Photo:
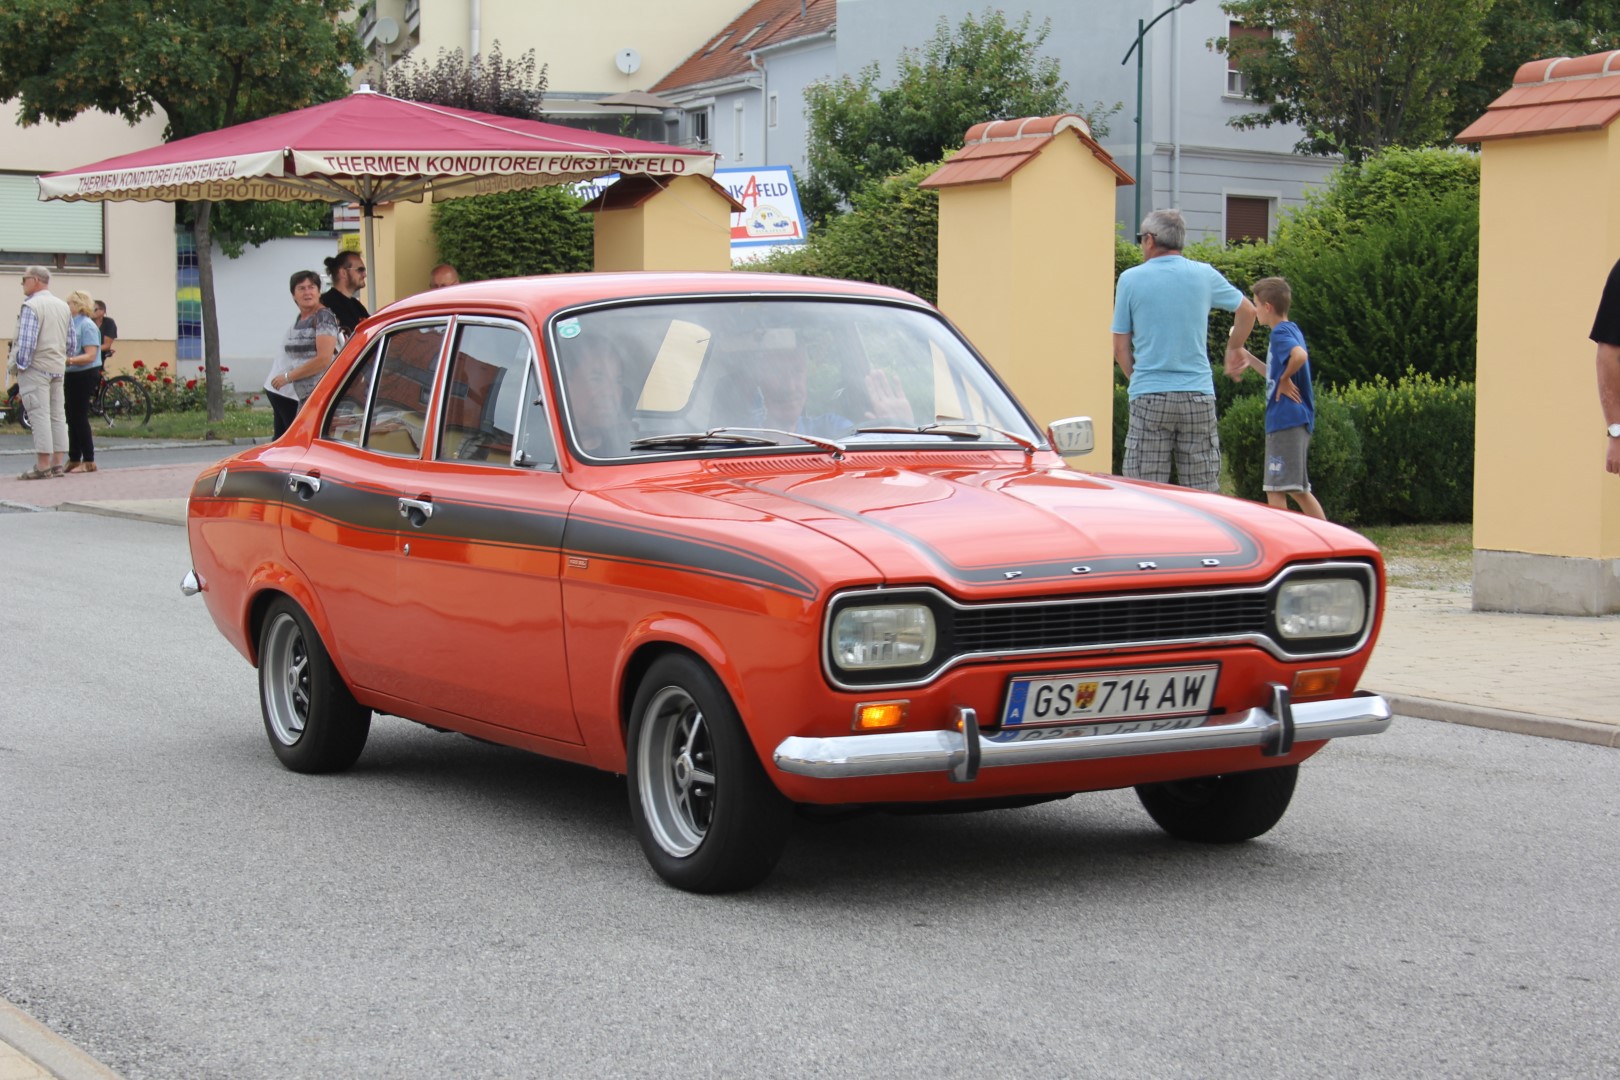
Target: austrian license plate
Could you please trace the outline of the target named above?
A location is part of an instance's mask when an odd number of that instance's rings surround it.
[[[1219,665],[1129,669],[1051,676],[1012,678],[1002,718],[1003,728],[1064,724],[1069,725],[1106,721],[1201,715],[1209,713],[1214,700]]]

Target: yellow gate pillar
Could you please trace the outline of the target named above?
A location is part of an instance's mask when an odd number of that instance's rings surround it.
[[[1595,385],[1595,345],[1587,338],[1606,276],[1620,253],[1620,125],[1620,51],[1573,59],[1539,60],[1520,67],[1513,86],[1456,140],[1482,144],[1475,477],[1473,606],[1477,609],[1596,616],[1620,610],[1620,479],[1605,472],[1606,431]]]
[[[730,244],[731,214],[744,208],[709,177],[668,177],[627,176],[615,182],[582,209],[595,213],[594,268],[598,271],[662,270],[693,271],[731,269]]]
[[[1088,468],[1111,472],[1113,396],[1112,317],[1116,186],[1133,181],[1093,139],[1085,120],[1072,114],[981,123],[968,131],[964,147],[921,185],[939,190],[939,307],[973,341],[1042,426],[1068,415],[1092,416],[1097,450],[1084,461]]]

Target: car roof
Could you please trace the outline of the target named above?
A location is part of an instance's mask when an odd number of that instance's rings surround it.
[[[392,317],[418,312],[426,314],[484,304],[528,308],[540,322],[559,309],[591,301],[692,295],[741,297],[787,293],[922,303],[916,296],[897,289],[859,282],[781,274],[723,271],[719,272],[597,272],[500,279],[467,283],[416,294],[389,305],[381,311]]]

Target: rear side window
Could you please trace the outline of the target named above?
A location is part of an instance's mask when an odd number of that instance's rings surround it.
[[[360,447],[364,434],[364,420],[370,396],[378,348],[374,346],[362,361],[358,363],[334,401],[322,432],[322,438]]]
[[[365,449],[394,455],[415,457],[420,455],[435,372],[446,335],[445,323],[409,327],[390,333],[384,341],[377,368],[376,385],[370,420],[362,444]]]

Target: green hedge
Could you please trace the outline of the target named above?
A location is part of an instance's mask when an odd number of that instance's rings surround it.
[[[1310,449],[1309,468],[1313,490],[1331,520],[1361,525],[1470,521],[1472,516],[1475,386],[1411,372],[1397,384],[1381,379],[1336,389],[1317,388],[1317,425]],[[1264,435],[1264,397],[1249,396],[1236,400],[1219,419],[1223,453],[1237,496],[1263,501]]]
[[[870,282],[904,289],[932,303],[938,300],[938,197],[936,191],[917,186],[939,168],[940,163],[920,165],[862,189],[854,195],[852,209],[810,232],[807,245],[777,252],[750,269]]]
[[[440,260],[455,264],[463,281],[592,270],[594,265],[594,221],[591,215],[579,211],[584,202],[565,187],[543,187],[526,190],[462,198],[434,204],[433,225]]]
[[[1360,497],[1366,472],[1364,446],[1349,407],[1330,394],[1318,394],[1315,430],[1309,450],[1308,471],[1313,491],[1331,520],[1344,522],[1361,521]],[[1256,394],[1239,399],[1219,420],[1223,455],[1237,496],[1265,502],[1263,487],[1265,457],[1264,394]]]

